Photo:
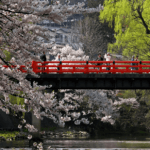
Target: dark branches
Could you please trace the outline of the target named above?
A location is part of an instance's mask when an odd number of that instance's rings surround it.
[[[143,24],[146,29],[146,34],[150,34],[150,29],[149,31],[148,26],[145,21],[142,15],[142,12],[140,10],[140,5],[137,10],[139,17],[141,20]]]

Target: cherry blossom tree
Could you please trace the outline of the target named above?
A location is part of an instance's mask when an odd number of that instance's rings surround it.
[[[59,100],[59,106],[57,107],[65,109],[62,111],[65,111],[64,115],[70,117],[62,117],[63,121],[71,121],[71,117],[75,124],[76,125],[80,125],[80,123],[88,124],[92,124],[92,119],[89,120],[91,114],[96,119],[101,119],[102,122],[108,122],[112,124],[116,123],[115,122],[115,119],[119,116],[118,112],[114,109],[114,105],[112,100],[107,99],[107,94],[101,90],[72,90],[66,89],[68,90],[63,89],[65,90],[59,90],[58,94]],[[62,48],[56,48],[58,47],[54,46],[49,54],[54,55],[55,59],[51,61],[56,61],[59,55],[61,56],[61,60],[64,61],[70,60],[73,61],[87,61],[89,60],[89,56],[85,55],[85,53],[82,49],[74,50],[71,46],[67,45],[66,46]],[[84,100],[86,97],[87,99],[86,104]],[[72,67],[68,67],[66,68],[70,68]]]
[[[57,61],[58,57],[58,55],[61,55],[61,60],[64,61],[89,61],[89,56],[85,54],[85,53],[80,47],[78,50],[74,50],[71,46],[67,45],[65,47],[61,48],[57,48],[56,46],[52,47],[52,50],[48,53],[51,55],[55,56],[55,59],[51,61]],[[63,63],[63,65],[71,65],[71,64],[73,65],[74,63]],[[58,63],[51,63],[48,65],[58,65]],[[63,69],[71,69],[71,67],[63,67]],[[54,67],[49,67],[50,69],[54,69]],[[81,67],[80,67],[77,69],[85,69]],[[93,67],[89,67],[89,69],[93,69]],[[91,63],[89,63],[89,65],[94,65]],[[102,69],[107,69],[104,67],[102,67]],[[81,64],[79,63],[75,63],[77,66],[77,64]],[[84,62],[83,64],[85,64]]]
[[[68,115],[62,118],[61,110],[63,109],[67,112],[67,108],[72,109],[69,105],[64,107],[62,104],[60,108],[56,106],[58,102],[53,93],[44,93],[43,95],[43,91],[47,86],[40,86],[35,83],[31,86],[30,82],[26,80],[26,74],[18,70],[20,65],[25,65],[28,73],[37,77],[40,77],[34,73],[30,67],[31,64],[28,62],[36,61],[40,60],[33,53],[37,53],[48,52],[47,47],[52,47],[53,44],[44,45],[38,38],[43,38],[50,42],[51,31],[36,24],[44,20],[51,20],[56,23],[60,23],[70,15],[78,13],[87,13],[98,12],[101,10],[101,6],[94,8],[82,8],[84,5],[84,3],[79,3],[76,5],[71,6],[67,5],[62,5],[59,3],[55,3],[50,6],[48,1],[26,0],[0,0],[0,17],[1,15],[0,24],[0,58],[3,64],[7,65],[9,68],[5,68],[0,64],[0,95],[2,95],[0,98],[0,107],[4,112],[9,113],[9,110],[13,111],[17,113],[21,112],[25,112],[33,110],[34,115],[41,120],[45,116],[52,119],[55,122],[59,123],[60,126],[64,126],[64,121],[68,120]],[[10,95],[25,99],[24,100],[24,105],[13,104],[11,102]],[[20,128],[23,126],[28,129],[29,132],[37,132],[37,129],[34,128],[34,126],[28,124],[22,120],[22,125],[17,126]],[[10,53],[14,57],[14,61],[12,62],[5,59],[6,57],[4,51]],[[23,106],[25,105],[28,106],[28,110]],[[28,138],[30,139],[33,137],[29,135]],[[18,67],[12,67],[16,65]]]

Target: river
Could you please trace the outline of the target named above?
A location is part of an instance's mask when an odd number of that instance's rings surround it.
[[[50,146],[51,146],[51,150],[54,150],[56,147],[56,150],[147,150],[145,149],[150,150],[150,140],[149,136],[132,137],[128,136],[125,136],[121,137],[109,137],[93,138],[89,138],[85,139],[81,138],[75,139],[59,139],[61,138],[55,139],[44,139],[44,143],[43,144],[44,150],[45,150]],[[22,140],[20,141],[8,141],[0,142],[0,148],[5,148],[2,150],[7,150],[14,147],[15,148],[28,148],[23,150],[31,150],[31,148],[29,148],[29,144],[27,140]],[[18,150],[20,149],[15,149]]]

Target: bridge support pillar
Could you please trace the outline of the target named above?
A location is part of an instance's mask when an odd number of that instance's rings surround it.
[[[36,117],[33,112],[32,110],[32,125],[39,131],[37,132],[32,132],[32,139],[29,140],[29,147],[33,147],[33,143],[35,142],[39,143],[42,142],[43,144],[43,139],[42,141],[41,136],[39,132],[41,131],[41,120],[37,118]]]
[[[37,132],[32,133],[33,137],[37,137],[40,138],[40,133],[39,133],[41,130],[41,120],[36,117],[32,111],[32,125],[39,131]]]

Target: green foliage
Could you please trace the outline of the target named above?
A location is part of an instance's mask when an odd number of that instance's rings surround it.
[[[9,33],[6,32],[6,35],[9,36]]]
[[[117,95],[117,96],[125,99],[132,98],[136,98],[136,95],[134,90],[120,90],[118,94]]]
[[[126,99],[131,98],[135,98],[140,97],[139,101],[140,99],[140,101],[144,101],[147,103],[145,104],[149,106],[150,104],[150,90],[135,90],[137,91],[133,90],[120,90],[116,96]]]
[[[3,54],[4,53],[6,57],[5,56],[5,61],[10,61],[12,57],[11,53],[9,51],[5,50],[3,50]]]
[[[84,96],[83,99],[83,101],[88,102],[89,98],[89,96]]]
[[[54,127],[51,127],[47,128],[41,128],[41,131],[54,131],[58,128]]]
[[[23,105],[24,105],[24,98],[16,97],[18,96],[9,95],[10,101],[12,104]],[[20,94],[17,95],[22,95],[23,93],[23,91],[20,91]],[[25,112],[21,112],[23,113],[23,117],[25,117]]]
[[[28,132],[28,129],[24,128],[23,131],[24,132]]]
[[[131,150],[135,150],[140,147],[141,148],[149,148],[150,147],[150,143],[133,143],[131,140],[130,144],[128,141],[128,143],[126,142],[122,142],[118,143],[118,147],[127,148],[131,148],[133,149]],[[134,148],[135,148],[135,149],[134,149]]]
[[[12,95],[9,95],[10,101],[12,104],[23,105],[24,103],[24,98],[17,97]]]
[[[148,0],[143,0],[145,1],[139,0],[111,0],[105,0],[104,3],[104,10],[101,11],[99,17],[101,22],[109,22],[109,26],[113,27],[112,26],[114,23],[115,29],[115,33],[116,42],[108,45],[108,50],[111,52],[117,52],[121,49],[124,56],[126,56],[131,57],[134,53],[135,55],[139,55],[139,59],[145,60],[149,60],[150,58],[150,51],[149,53],[150,45],[150,32],[147,31],[150,30],[150,21],[149,23],[150,11],[150,1]],[[147,25],[147,30],[146,28]]]
[[[128,112],[130,112],[131,108],[131,105],[127,105],[123,103],[121,106],[123,108]]]
[[[147,96],[148,98],[146,102],[147,105],[150,106],[150,95]]]
[[[27,33],[34,34],[32,33],[34,32],[30,31]]]
[[[66,134],[72,134],[72,132],[70,131],[66,131]]]
[[[149,110],[145,117],[146,118],[150,119],[150,110]]]
[[[85,106],[88,107],[92,106],[90,105],[92,104],[88,103],[89,99],[89,96],[84,96],[83,99],[83,101],[80,105],[81,108],[85,108]]]
[[[4,137],[6,140],[12,138],[14,141],[16,136],[17,135],[20,133],[18,131],[0,131],[0,137]]]

